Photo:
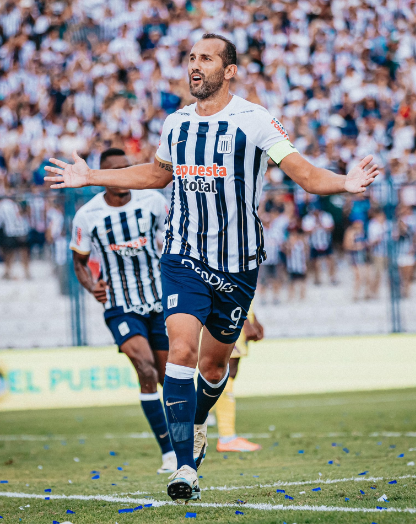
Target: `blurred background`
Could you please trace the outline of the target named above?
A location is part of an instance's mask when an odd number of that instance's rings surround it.
[[[0,348],[41,348],[75,345],[106,345],[114,343],[103,321],[101,306],[79,287],[73,271],[68,247],[72,216],[100,188],[52,192],[43,182],[44,168],[51,156],[67,160],[76,148],[92,168],[99,168],[100,153],[111,146],[125,149],[132,163],[152,162],[165,116],[194,101],[189,94],[187,76],[188,51],[205,32],[218,32],[235,42],[239,55],[239,72],[231,91],[266,108],[284,124],[295,147],[312,163],[344,174],[370,152],[383,172],[363,196],[339,195],[323,198],[308,194],[293,184],[277,166],[271,163],[267,172],[260,209],[268,258],[261,268],[255,310],[268,338],[416,332],[415,304],[416,161],[415,150],[416,94],[416,4],[410,0],[298,0],[269,2],[240,0],[79,0],[65,1],[17,0],[0,4]],[[98,277],[100,261],[92,255],[91,268]]]

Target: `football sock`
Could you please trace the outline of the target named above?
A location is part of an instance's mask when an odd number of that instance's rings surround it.
[[[140,398],[143,411],[154,433],[163,454],[173,451],[169,436],[164,410],[158,392],[150,394],[141,393]]]
[[[199,373],[197,386],[196,403],[195,424],[199,425],[204,423],[208,416],[209,411],[215,404],[220,397],[226,385],[229,374],[229,368],[227,365],[227,370],[225,375],[221,381],[217,384],[213,384],[209,382]]]
[[[236,405],[233,390],[234,379],[230,377],[229,378],[222,394],[215,405],[219,436],[221,443],[226,443],[232,440],[236,437],[235,427],[236,409]]]
[[[193,377],[196,369],[183,366],[167,363],[163,391],[167,420],[172,446],[176,454],[178,470],[185,464],[196,470],[193,456],[194,434],[194,425],[196,402],[195,386]]]

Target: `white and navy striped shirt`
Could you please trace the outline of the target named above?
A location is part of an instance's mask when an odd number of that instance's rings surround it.
[[[255,269],[265,258],[262,224],[257,213],[264,175],[267,167],[267,151],[278,142],[289,140],[283,127],[266,109],[234,95],[229,104],[222,111],[210,116],[199,116],[196,112],[196,104],[185,107],[168,116],[164,124],[159,148],[156,155],[157,160],[173,164],[173,187],[163,253],[186,255],[200,260],[212,268],[226,272],[237,272]]]
[[[153,305],[160,302],[162,294],[158,253],[156,243],[156,230],[164,231],[164,224],[168,210],[166,199],[156,190],[143,190],[141,191],[131,191],[131,199],[126,205],[118,207],[109,206],[104,199],[104,192],[98,194],[78,210],[74,218],[70,248],[82,254],[89,254],[94,243],[101,255],[103,279],[108,283],[108,300],[104,308],[123,307],[126,312],[139,308]]]

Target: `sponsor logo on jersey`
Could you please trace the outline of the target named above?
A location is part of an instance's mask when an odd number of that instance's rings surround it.
[[[76,244],[79,246],[81,244],[82,238],[82,231],[80,227],[76,227]]]
[[[125,313],[128,313],[133,312],[139,315],[147,315],[152,312],[160,313],[163,312],[163,307],[161,302],[157,301],[152,304],[147,303],[147,304],[134,305],[130,307],[124,306],[123,307]]]
[[[219,166],[215,163],[209,166],[199,165],[191,165],[191,166],[179,164],[177,165],[175,170],[175,174],[183,179],[188,176],[226,177],[228,175],[227,168],[223,166]]]
[[[271,122],[271,123],[275,129],[279,131],[281,134],[283,136],[287,139],[289,139],[289,137],[286,131],[280,122],[275,118],[273,118]]]
[[[131,257],[136,256],[143,248],[147,242],[147,237],[141,237],[137,240],[128,242],[121,244],[110,244],[109,247],[111,251],[117,252],[120,256]]]
[[[195,271],[205,282],[209,284],[218,291],[222,291],[226,293],[232,293],[234,289],[238,285],[233,285],[228,282],[226,282],[224,278],[220,277],[214,273],[210,273],[203,271],[200,267],[196,267],[193,261],[189,259],[182,259],[181,263]]]
[[[207,166],[199,165],[200,166],[194,165],[189,166],[187,165],[176,165],[175,174],[182,179],[184,192],[212,193],[216,194],[217,192],[215,179],[219,177],[223,178],[228,175],[227,168],[223,166],[219,166],[215,163],[212,165]],[[199,178],[195,180],[189,180],[187,176],[196,177],[213,177],[209,179],[205,179]],[[226,144],[224,147],[228,147]]]

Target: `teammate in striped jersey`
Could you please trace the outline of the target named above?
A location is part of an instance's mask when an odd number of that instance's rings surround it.
[[[137,373],[141,390],[140,397],[142,407],[162,451],[162,464],[157,473],[171,473],[176,470],[176,459],[170,440],[164,410],[157,391],[157,382],[163,383],[168,352],[168,344],[161,300],[162,290],[156,240],[157,230],[163,230],[167,212],[166,199],[157,191],[152,190],[136,191],[107,187],[106,191],[98,194],[78,210],[73,221],[73,232],[70,246],[73,251],[74,268],[79,281],[104,307],[104,318],[120,350],[129,357]],[[130,164],[123,150],[112,148],[102,153],[100,161],[101,168],[121,169]],[[96,284],[87,266],[93,244],[101,254],[102,277]]]
[[[367,156],[345,176],[335,174],[325,169],[315,167],[302,157],[291,144],[282,125],[263,108],[230,94],[230,82],[237,73],[236,47],[222,36],[208,34],[195,44],[189,55],[188,70],[190,90],[197,102],[170,115],[165,121],[160,144],[154,163],[135,166],[122,170],[93,170],[74,152],[74,165],[55,159],[50,161],[59,167],[47,166],[47,170],[58,175],[46,177],[57,188],[99,185],[141,189],[165,187],[173,180],[173,189],[161,266],[162,272],[163,302],[169,338],[169,355],[164,386],[164,397],[171,440],[178,460],[178,469],[168,486],[168,494],[173,499],[200,499],[196,469],[204,460],[207,443],[205,422],[209,412],[224,389],[228,378],[228,360],[245,321],[255,291],[259,264],[265,259],[262,228],[257,212],[263,179],[269,156],[297,183],[307,191],[319,194],[331,194],[344,192],[361,193],[371,184],[378,173],[376,165],[366,169],[373,157]],[[193,377],[199,363],[198,386],[195,394]]]

